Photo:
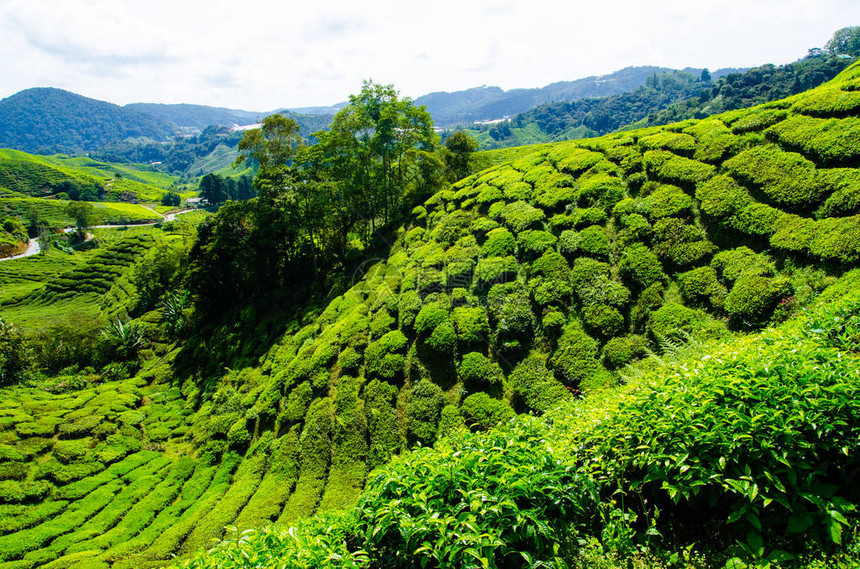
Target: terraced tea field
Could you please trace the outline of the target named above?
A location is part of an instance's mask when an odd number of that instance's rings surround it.
[[[518,413],[544,414],[581,396],[616,388],[626,367],[651,354],[667,356],[698,345],[739,337],[792,318],[860,261],[860,66],[855,65],[826,86],[780,101],[707,119],[489,156],[500,163],[456,183],[417,206],[394,239],[387,257],[367,264],[347,291],[298,323],[251,366],[240,369],[193,370],[180,380],[174,372],[182,347],[160,333],[168,326],[164,309],[150,310],[136,321],[153,332],[139,371],[124,381],[83,370],[46,384],[53,393],[31,386],[0,390],[0,499],[3,503],[0,569],[151,567],[200,551],[232,525],[242,530],[271,522],[291,523],[318,512],[354,506],[372,471],[417,443],[426,446],[466,425],[477,430],[504,424]],[[128,269],[161,235],[154,229],[129,233],[59,268],[50,266],[55,253],[0,269],[17,292],[3,292],[2,316],[32,330],[49,322],[57,309],[81,300],[100,317],[134,293],[122,287]],[[194,346],[201,354],[242,349],[242,325],[254,330],[261,307],[248,306],[232,326],[220,328]],[[754,483],[739,474],[715,490],[758,507],[761,488],[779,495],[769,469]],[[818,327],[787,327],[811,349],[824,350]],[[661,486],[653,491],[668,512],[678,501]],[[740,435],[732,440],[732,452],[758,454]],[[642,446],[657,454],[664,432]],[[825,511],[831,530],[844,522]],[[795,355],[785,369],[802,365]],[[386,488],[399,492],[396,478]]]

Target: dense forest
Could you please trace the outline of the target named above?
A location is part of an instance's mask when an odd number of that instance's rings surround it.
[[[170,125],[153,117],[112,104],[91,99],[58,89],[48,88],[36,88],[23,91],[0,101],[0,147],[12,148],[32,153],[45,154],[61,153],[71,154],[82,151],[95,150],[108,143],[129,138],[145,137],[161,141],[168,139],[174,132]]]
[[[680,72],[652,74],[643,86],[630,92],[603,98],[592,98],[570,102],[547,103],[518,115],[509,120],[478,129],[470,126],[470,133],[477,137],[485,149],[561,140],[606,134],[623,127],[655,126],[692,118],[701,118],[718,113],[752,106],[786,97],[812,88],[834,77],[860,55],[855,39],[847,37],[839,41],[833,40],[823,49],[811,49],[808,56],[794,63],[780,66],[766,65],[741,72],[729,73],[715,78],[705,69],[698,76]]]
[[[325,128],[308,137],[291,116],[272,114],[236,141],[234,172],[247,168],[255,177],[203,176],[200,189],[221,207],[168,219],[150,208],[155,225],[102,229],[81,221],[74,235],[46,231],[40,255],[0,262],[0,568],[293,567],[605,567],[794,567],[846,569],[860,564],[856,441],[860,430],[860,65],[854,62],[827,83],[756,106],[588,138],[485,152],[462,130],[441,141],[428,111],[390,86],[367,81]],[[3,150],[10,187],[0,190],[3,208],[21,203],[50,215],[77,203],[39,195],[56,176],[78,176],[164,200],[178,178],[79,158],[37,157]],[[837,31],[833,46],[851,45],[860,28]],[[708,84],[708,77],[675,75],[678,87]],[[1,233],[22,236],[23,224],[4,218]],[[88,206],[92,216],[108,210],[105,203]]]

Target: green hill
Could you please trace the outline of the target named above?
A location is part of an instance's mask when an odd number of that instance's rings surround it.
[[[142,113],[54,88],[33,88],[18,93],[0,101],[0,146],[41,154],[68,153],[95,150],[107,143],[137,137],[147,137],[156,140],[164,140],[172,134],[172,128],[166,123]]]
[[[164,192],[177,181],[177,177],[155,171],[145,170],[132,165],[103,162],[84,157],[72,157],[60,155],[48,156],[39,156],[9,149],[0,149],[0,188],[35,197],[49,196],[63,191],[69,194],[76,189],[87,197],[123,200],[159,201]]]
[[[274,306],[273,297],[235,300],[235,319],[183,340],[182,326],[203,316],[161,280],[155,267],[182,266],[182,232],[159,240],[142,258],[114,248],[80,262],[61,277],[39,268],[53,283],[20,305],[22,310],[46,295],[58,303],[97,272],[97,294],[107,290],[96,317],[112,322],[121,308],[138,319],[103,329],[89,368],[56,363],[56,371],[33,384],[0,390],[0,561],[7,567],[155,567],[198,552],[225,531],[300,522],[298,530],[263,529],[194,562],[198,567],[267,566],[273,553],[288,566],[460,567],[717,565],[739,560],[825,567],[855,561],[857,412],[857,267],[860,260],[860,192],[858,134],[860,66],[854,65],[824,86],[778,101],[705,119],[513,151],[513,157],[444,189],[417,206],[379,259],[363,265],[350,284],[319,306]],[[258,349],[281,313],[298,314],[277,328],[285,333],[258,358]],[[222,238],[242,245],[252,219]],[[64,327],[69,346],[97,335]],[[129,260],[120,270],[106,260],[111,251]],[[339,508],[347,513],[315,519],[308,516]],[[230,281],[205,284],[231,292]],[[156,294],[142,287],[158,281]]]

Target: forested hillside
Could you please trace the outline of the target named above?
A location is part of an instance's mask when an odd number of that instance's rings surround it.
[[[572,81],[560,81],[541,88],[504,90],[498,87],[481,87],[450,93],[444,92],[432,93],[416,98],[416,104],[425,105],[438,126],[446,126],[499,119],[516,115],[543,104],[553,102],[568,102],[586,98],[606,97],[636,90],[655,74],[674,73],[672,69],[650,66],[624,68],[610,74],[585,78]],[[715,79],[737,70],[733,69],[714,71]],[[683,72],[698,76],[702,69],[687,69]]]
[[[0,405],[0,567],[154,567],[196,555],[190,566],[498,567],[763,566],[852,566],[856,561],[856,439],[860,435],[857,271],[860,248],[860,66],[853,65],[828,84],[787,98],[709,118],[494,154],[497,165],[455,180],[459,162],[439,148],[428,113],[384,86],[367,83],[312,145],[302,140],[296,122],[272,116],[238,144],[244,160],[258,163],[257,198],[227,204],[212,218],[105,237],[104,246],[51,264],[38,257],[9,262],[3,267],[0,343],[4,350]],[[260,528],[273,521],[298,529],[258,529],[205,555],[199,553],[229,528]],[[50,318],[74,303],[95,326]],[[41,332],[15,329],[41,319]]]
[[[144,137],[164,141],[174,133],[169,124],[147,115],[108,103],[87,98],[58,89],[48,88],[35,88],[23,91],[0,101],[0,146],[40,154],[66,153],[71,154],[82,151],[95,150],[107,143],[129,138]]]
[[[850,41],[850,28],[847,39],[840,44],[833,38],[824,49],[813,49],[808,56],[796,62],[781,66],[767,65],[740,72],[712,74],[706,70],[696,74],[680,72],[652,74],[640,88],[610,97],[585,99],[580,101],[547,103],[520,114],[508,121],[475,129],[473,133],[485,149],[505,147],[601,135],[623,128],[656,126],[693,118],[700,118],[727,111],[744,108],[780,99],[815,87],[831,79],[848,66],[860,52]]]

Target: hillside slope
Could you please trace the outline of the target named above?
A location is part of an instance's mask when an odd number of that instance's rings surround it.
[[[173,132],[172,126],[150,116],[112,104],[88,98],[55,88],[32,88],[18,93],[0,101],[0,147],[12,148],[38,154],[71,153],[94,150],[107,143],[137,137],[146,137],[158,140],[166,140]]]
[[[301,321],[253,367],[190,377],[179,385],[172,372],[182,346],[157,345],[135,377],[53,397],[34,388],[3,389],[0,416],[2,462],[0,560],[10,567],[148,567],[200,550],[229,525],[244,529],[270,522],[292,523],[313,513],[355,504],[372,470],[416,443],[426,445],[466,424],[477,430],[500,424],[520,412],[544,413],[563,403],[616,384],[619,369],[650,352],[671,353],[689,341],[704,342],[759,328],[795,314],[860,259],[860,69],[856,64],[828,84],[784,100],[707,119],[577,141],[539,146],[511,161],[470,176],[417,207],[383,259],[365,266],[347,292]],[[259,317],[252,306],[242,311],[242,323],[206,338],[200,349],[242,350],[240,326],[254,326]],[[162,331],[172,322],[158,309],[142,319]]]

